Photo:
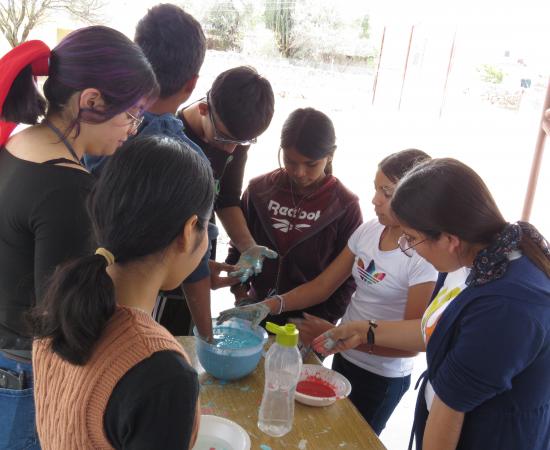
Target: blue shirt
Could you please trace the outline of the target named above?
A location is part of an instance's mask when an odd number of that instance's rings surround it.
[[[183,122],[177,118],[174,114],[168,113],[157,115],[149,112],[145,112],[143,121],[138,132],[139,135],[161,135],[171,137],[179,140],[183,142],[207,161],[209,161],[200,147],[187,137]],[[184,282],[186,283],[199,281],[210,275],[208,264],[210,258],[211,248],[210,243],[208,250],[196,269]],[[84,164],[89,171],[98,177],[110,156],[94,156],[84,155]],[[208,233],[209,243],[218,237],[218,229],[214,224],[208,223]]]
[[[439,398],[452,409],[466,413],[457,449],[479,450],[484,449],[514,450],[518,449],[543,450],[550,448],[550,279],[525,256],[511,262],[506,273],[502,278],[481,286],[466,288],[444,311],[427,346],[428,371],[427,376]],[[422,387],[415,415],[417,446],[421,444],[427,415]]]
[[[185,131],[185,127],[182,121],[177,118],[174,114],[168,113],[158,115],[145,111],[144,118],[137,135],[161,135],[171,137],[179,140],[185,143],[193,150],[206,160],[208,160],[201,148],[186,135]],[[110,156],[98,156],[84,155],[84,163],[87,169],[96,176],[100,174],[102,169]]]

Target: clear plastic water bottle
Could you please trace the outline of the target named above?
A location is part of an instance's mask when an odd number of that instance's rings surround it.
[[[265,433],[278,438],[288,433],[292,428],[294,413],[294,401],[296,386],[298,382],[302,366],[302,359],[297,347],[299,333],[294,324],[287,324],[283,327],[267,321],[266,327],[268,331],[276,334],[276,341],[267,352],[265,359],[265,387],[259,412],[258,427]]]

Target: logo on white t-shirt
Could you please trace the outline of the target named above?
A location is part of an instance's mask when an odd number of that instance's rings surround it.
[[[466,287],[465,282],[471,269],[462,268],[448,274],[443,285],[424,313],[421,323],[421,327],[425,342],[428,342],[436,327],[439,320],[446,309],[454,300]]]
[[[371,260],[366,270],[364,262],[361,258],[358,258],[357,263],[357,268],[360,279],[364,281],[368,284],[377,284],[385,278],[386,274],[382,272],[376,272],[376,266],[374,260]]]
[[[471,269],[461,268],[456,271],[448,274],[443,285],[434,299],[424,313],[421,323],[421,328],[425,342],[428,343],[440,319],[447,308],[458,296],[466,287],[465,282]],[[424,393],[427,409],[430,410],[435,396],[435,392],[431,383],[428,381],[426,385]]]

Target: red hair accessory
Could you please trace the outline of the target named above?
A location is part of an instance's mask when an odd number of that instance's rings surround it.
[[[32,74],[35,76],[44,76],[48,75],[49,67],[49,59],[51,52],[49,48],[44,42],[37,40],[30,40],[14,48],[0,59],[0,72],[2,76],[0,80],[0,117],[3,113],[3,108],[5,100],[15,79],[23,69],[29,65],[32,65]],[[7,141],[11,133],[18,124],[0,120],[0,146],[3,146]]]

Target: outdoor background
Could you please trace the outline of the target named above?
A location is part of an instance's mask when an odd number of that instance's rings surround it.
[[[202,98],[219,72],[238,65],[252,65],[272,82],[276,101],[272,124],[250,151],[245,176],[245,186],[250,178],[278,167],[277,155],[281,126],[288,114],[296,108],[311,106],[328,114],[335,124],[338,148],[334,160],[334,173],[360,197],[365,221],[374,217],[371,202],[373,179],[378,162],[390,153],[410,147],[420,148],[435,157],[454,157],[470,165],[483,177],[508,221],[518,220],[521,215],[550,67],[550,26],[550,2],[529,0],[521,2],[471,1],[451,2],[288,0],[244,0],[240,1],[189,0],[178,3],[200,20],[207,35],[209,48],[192,101]],[[135,24],[155,2],[147,0],[114,1],[103,4],[95,0],[50,1],[57,9],[46,10],[26,38],[41,39],[53,46],[68,32],[87,23],[83,18],[114,27],[132,37]],[[416,394],[411,388],[399,406],[380,438],[389,449],[406,449]],[[550,186],[550,164],[547,157],[543,162],[531,220],[545,235],[550,236],[550,216],[547,205]],[[6,36],[9,25],[8,11],[18,11],[22,1],[0,0],[0,31]],[[232,296],[226,289],[213,294],[213,314],[232,305]],[[423,356],[418,356],[412,385],[425,365]],[[10,42],[0,37],[0,54],[10,49]],[[12,32],[11,41],[21,38],[25,23],[23,19],[17,34]],[[217,259],[224,259],[224,249],[222,245]],[[28,0],[28,6],[47,2]],[[227,236],[222,232],[221,241],[227,243]]]

